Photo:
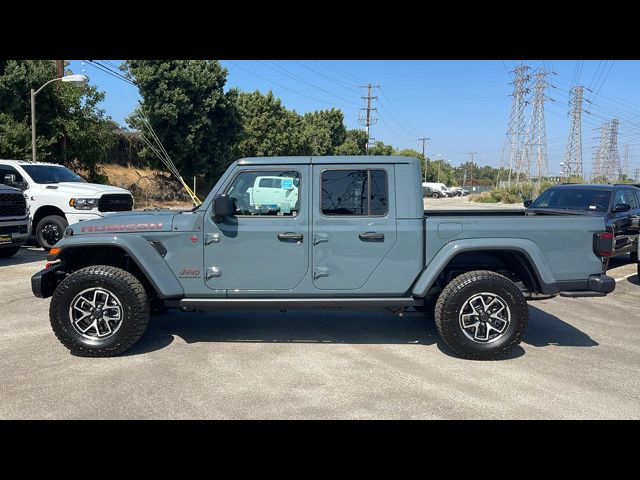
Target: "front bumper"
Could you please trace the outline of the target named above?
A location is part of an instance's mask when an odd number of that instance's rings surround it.
[[[559,294],[564,297],[596,297],[605,296],[615,290],[616,284],[615,279],[604,274],[591,275],[586,285],[587,289],[583,290],[560,291]]]
[[[0,248],[6,248],[18,246],[24,244],[28,238],[29,234],[30,222],[26,219],[19,219],[21,220],[4,221],[0,222],[0,235],[11,235],[11,242],[9,243],[0,244]]]
[[[51,296],[64,275],[63,271],[58,271],[61,265],[57,264],[41,270],[31,277],[31,281],[32,291],[35,296],[39,298],[47,298]]]

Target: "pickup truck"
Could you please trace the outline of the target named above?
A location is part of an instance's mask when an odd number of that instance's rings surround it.
[[[615,280],[603,274],[600,250],[611,249],[611,238],[604,236],[603,218],[580,216],[525,216],[524,211],[424,211],[419,164],[416,158],[392,156],[245,158],[232,163],[200,206],[188,211],[144,211],[118,214],[69,226],[62,239],[49,253],[47,267],[32,277],[32,291],[39,298],[51,297],[50,320],[55,335],[73,354],[83,356],[113,356],[125,351],[137,342],[147,327],[150,311],[171,307],[186,311],[319,308],[334,309],[385,309],[400,315],[428,313],[435,301],[435,323],[442,338],[453,351],[466,358],[489,359],[506,354],[520,342],[528,322],[527,301],[560,295],[576,297],[603,296],[615,290]],[[297,185],[297,203],[263,210],[237,208],[258,177],[283,177]]]
[[[637,255],[638,241],[640,234],[640,189],[628,184],[611,185],[605,184],[564,184],[551,187],[546,190],[534,201],[528,200],[524,203],[528,215],[565,215],[569,214],[602,217],[606,229],[613,238],[613,248],[609,253],[605,254],[603,262],[606,270],[610,258],[629,253],[633,263],[638,261]]]
[[[36,237],[40,246],[48,250],[60,239],[67,225],[85,220],[102,218],[106,212],[129,211],[133,208],[133,196],[126,190],[118,187],[98,184],[88,183],[73,171],[61,165],[50,163],[0,159],[0,183],[23,190],[26,196],[30,212],[31,231]]]
[[[4,186],[0,183],[0,258],[7,258],[16,254],[20,249],[21,245],[25,243],[28,237],[29,221],[28,210],[25,198],[22,192],[18,189]]]

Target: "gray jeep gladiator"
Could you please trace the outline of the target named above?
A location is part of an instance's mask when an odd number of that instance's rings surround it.
[[[0,258],[7,258],[15,255],[26,241],[28,237],[29,225],[29,219],[27,206],[25,197],[21,190],[11,187],[6,186],[0,183]]]
[[[50,320],[55,335],[75,356],[113,356],[125,351],[137,342],[147,327],[149,316],[155,309],[175,308],[185,311],[322,308],[333,309],[386,309],[398,314],[435,310],[435,323],[442,338],[453,351],[466,358],[489,359],[508,353],[520,342],[528,322],[527,301],[558,295],[576,297],[603,296],[615,290],[615,280],[603,274],[600,252],[611,250],[611,238],[605,234],[603,218],[570,215],[526,216],[524,211],[424,211],[419,161],[414,158],[382,156],[244,158],[231,164],[200,207],[185,211],[160,210],[119,213],[69,226],[49,255],[47,267],[32,277],[32,290],[37,297],[51,297]]]

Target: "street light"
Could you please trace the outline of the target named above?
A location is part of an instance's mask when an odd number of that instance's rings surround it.
[[[85,75],[77,74],[71,74],[59,78],[55,78],[46,82],[37,90],[31,89],[31,112],[32,134],[32,161],[36,162],[36,134],[35,99],[38,93],[51,83],[57,81],[68,83],[76,87],[84,87],[89,79]]]

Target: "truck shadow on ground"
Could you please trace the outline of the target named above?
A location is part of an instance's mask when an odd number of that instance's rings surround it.
[[[12,266],[41,261],[44,262],[46,259],[47,252],[38,247],[27,247],[23,246],[18,253],[9,258],[4,258],[0,259],[0,268],[4,266]]]
[[[187,343],[209,342],[284,343],[348,344],[398,344],[435,345],[444,353],[453,357],[458,357],[439,338],[432,315],[401,317],[382,312],[332,312],[291,310],[286,313],[267,311],[241,312],[228,312],[197,314],[170,312],[152,317],[147,331],[138,343],[124,355],[137,355],[159,350],[171,344],[177,335]],[[599,345],[583,332],[554,316],[530,306],[530,323],[523,343],[538,347],[551,345],[566,346],[594,346]],[[524,349],[519,346],[503,360],[516,358],[524,354]]]

